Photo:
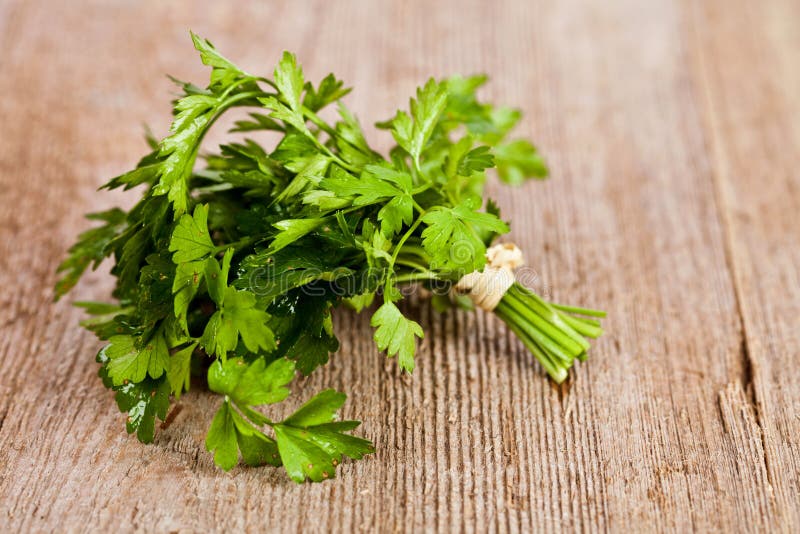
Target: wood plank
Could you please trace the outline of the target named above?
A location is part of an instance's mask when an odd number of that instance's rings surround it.
[[[798,236],[789,213],[797,208],[797,103],[789,98],[799,87],[795,6],[777,1],[758,13],[744,5],[697,9],[690,3],[617,1],[609,3],[571,2],[286,2],[231,7],[221,4],[87,3],[83,10],[55,3],[7,2],[0,10],[0,95],[0,263],[0,425],[0,523],[16,531],[72,529],[171,530],[384,531],[699,530],[787,530],[797,525],[798,459],[798,374],[783,364],[798,359]],[[80,228],[82,213],[126,201],[123,195],[95,195],[94,188],[141,156],[140,125],[143,120],[163,134],[168,118],[166,72],[199,82],[208,76],[193,55],[185,30],[190,26],[251,71],[268,71],[284,47],[297,52],[311,80],[333,70],[357,89],[347,101],[365,123],[389,116],[428,75],[487,71],[494,77],[486,95],[522,107],[528,116],[519,133],[538,140],[553,169],[553,181],[512,191],[491,187],[530,261],[524,280],[560,300],[608,308],[608,332],[568,384],[555,388],[497,320],[482,314],[437,315],[415,298],[407,309],[427,330],[414,377],[406,377],[374,350],[367,318],[341,313],[336,322],[343,348],[326,368],[296,386],[298,400],[328,386],[350,393],[344,416],[364,419],[361,433],[378,445],[374,458],[343,465],[336,481],[297,487],[274,468],[217,471],[201,443],[218,399],[197,389],[181,399],[181,411],[151,446],[142,446],[122,431],[122,418],[95,377],[98,342],[75,326],[80,314],[65,303],[50,305],[54,267]],[[110,279],[100,271],[80,285],[78,297],[102,299],[109,291]]]
[[[681,8],[670,3],[625,2],[592,6],[567,3],[538,13],[542,50],[536,56],[549,70],[537,73],[551,90],[540,112],[551,115],[556,156],[564,156],[553,167],[567,174],[567,186],[553,197],[562,218],[554,235],[544,228],[533,243],[544,243],[548,262],[556,262],[564,253],[569,258],[550,270],[561,275],[554,286],[580,292],[593,288],[609,291],[601,301],[612,302],[609,324],[612,356],[580,368],[579,383],[586,372],[589,394],[572,389],[576,404],[591,415],[601,469],[589,475],[593,480],[602,477],[605,524],[616,531],[632,524],[663,530],[733,530],[744,524],[765,526],[772,511],[766,485],[741,483],[737,466],[729,461],[738,448],[731,435],[725,433],[716,408],[717,392],[729,382],[742,379],[743,367],[732,282],[725,266],[724,229],[716,208],[703,127],[689,82],[691,51],[685,39]],[[540,212],[533,211],[530,217],[516,227],[540,228]],[[751,454],[743,465],[758,472],[762,460]],[[757,514],[752,513],[750,502],[757,503]]]
[[[718,202],[727,226],[727,244],[744,334],[742,349],[746,359],[746,383],[754,408],[756,427],[748,437],[759,437],[751,446],[763,453],[767,480],[782,524],[789,530],[800,529],[800,375],[795,370],[800,362],[800,191],[797,169],[800,162],[800,105],[796,99],[800,85],[800,31],[795,24],[800,14],[797,2],[768,2],[758,7],[745,2],[693,6],[693,42],[701,52],[696,58],[697,77],[705,98],[704,112],[710,135]],[[703,31],[712,24],[716,32]],[[726,395],[721,395],[721,404],[727,404]]]

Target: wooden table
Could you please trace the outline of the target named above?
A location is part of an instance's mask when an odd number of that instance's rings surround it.
[[[0,2],[0,325],[0,524],[5,532],[91,530],[449,531],[613,530],[798,531],[800,519],[800,5],[797,1],[432,2],[257,2],[236,8],[221,2],[47,2]],[[296,51],[313,81],[333,70],[357,89],[346,101],[366,123],[389,117],[429,75],[486,72],[493,77],[485,96],[521,107],[527,114],[519,133],[536,139],[552,167],[552,180],[512,190],[491,186],[539,280],[558,300],[607,308],[606,334],[567,384],[556,388],[499,321],[482,314],[435,314],[423,301],[413,313],[427,332],[413,377],[404,376],[373,347],[367,316],[338,314],[341,351],[303,386],[306,392],[334,386],[352,392],[344,414],[364,419],[360,433],[376,442],[378,453],[365,461],[345,463],[335,481],[295,486],[280,470],[237,468],[226,474],[214,468],[202,440],[218,399],[198,391],[183,397],[177,418],[147,447],[123,433],[123,419],[95,376],[98,341],[76,326],[81,313],[66,302],[52,303],[54,270],[78,231],[88,227],[82,213],[130,201],[133,196],[94,193],[97,185],[132,166],[143,153],[141,123],[166,132],[171,86],[164,73],[203,83],[207,76],[190,45],[188,27],[207,37],[249,70],[269,73],[284,48]],[[76,299],[106,298],[112,281],[103,268],[78,286]],[[367,134],[383,149],[389,140],[371,127]]]

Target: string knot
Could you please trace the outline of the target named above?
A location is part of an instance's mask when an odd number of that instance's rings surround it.
[[[467,295],[475,305],[486,311],[493,311],[508,290],[515,281],[513,270],[525,263],[521,251],[514,243],[505,243],[492,246],[486,252],[487,264],[482,272],[475,271],[464,276],[458,281],[454,288],[457,293]]]

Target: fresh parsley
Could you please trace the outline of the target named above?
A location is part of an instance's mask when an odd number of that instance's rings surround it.
[[[77,302],[91,316],[81,323],[106,343],[97,356],[102,382],[114,392],[118,408],[127,415],[126,429],[144,443],[154,441],[157,420],[166,420],[171,400],[179,400],[199,378],[220,398],[204,442],[219,467],[228,471],[238,464],[282,466],[294,482],[332,478],[344,457],[358,459],[374,451],[371,442],[352,434],[360,422],[338,420],[346,395],[329,389],[312,396],[286,419],[272,420],[269,407],[287,400],[296,374],[311,374],[339,349],[331,314],[342,304],[360,312],[374,307],[371,318],[376,346],[408,373],[414,371],[416,346],[424,334],[421,326],[398,306],[401,285],[418,283],[432,291],[434,307],[443,310],[468,301],[447,291],[464,276],[485,269],[488,244],[509,229],[495,204],[482,196],[488,170],[495,168],[500,179],[512,185],[547,176],[547,167],[537,149],[528,141],[508,137],[521,117],[520,111],[480,101],[476,93],[487,77],[429,79],[404,110],[376,126],[389,131],[397,143],[385,158],[370,146],[357,119],[341,101],[351,90],[331,73],[317,85],[306,79],[295,55],[285,52],[270,78],[249,74],[224,57],[209,41],[192,34],[192,42],[212,74],[205,88],[174,79],[181,93],[174,102],[174,117],[168,134],[160,141],[148,135],[149,151],[132,170],[110,180],[104,188],[139,188],[142,197],[130,210],[114,209],[88,216],[101,225],[82,233],[59,268],[56,299],[68,292],[89,267],[95,268],[106,258],[113,259],[114,303]],[[556,382],[564,380],[575,359],[586,359],[589,338],[600,336],[599,311],[551,304],[515,282],[494,309]],[[200,151],[206,133],[223,113],[236,108],[248,109],[230,131],[241,135],[212,152]],[[280,140],[265,148],[245,136],[258,131],[270,131]],[[334,120],[323,119],[319,112],[329,106],[337,106]]]

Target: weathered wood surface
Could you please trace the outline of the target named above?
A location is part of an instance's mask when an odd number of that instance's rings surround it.
[[[797,531],[800,527],[800,110],[800,4],[794,1],[436,2],[269,2],[235,7],[222,2],[50,2],[0,1],[0,479],[0,522],[3,531],[120,530],[422,531],[638,530],[655,531]],[[51,304],[55,266],[78,231],[86,227],[82,213],[119,202],[125,197],[93,192],[105,179],[130,167],[142,153],[141,123],[164,132],[168,119],[166,72],[194,81],[207,78],[186,37],[190,26],[254,72],[271,69],[282,49],[296,50],[312,80],[333,70],[357,89],[347,101],[365,122],[386,117],[430,74],[488,72],[494,78],[486,93],[527,112],[521,133],[536,138],[551,163],[553,180],[514,191],[492,187],[539,279],[559,299],[607,308],[607,334],[564,387],[554,387],[498,321],[484,315],[435,315],[423,302],[415,312],[427,332],[413,378],[404,377],[373,348],[367,317],[339,315],[341,352],[306,384],[312,390],[334,386],[351,392],[345,415],[363,418],[362,434],[374,440],[379,452],[369,460],[344,464],[336,481],[297,487],[276,469],[236,469],[227,475],[215,469],[201,442],[217,401],[201,391],[188,394],[175,421],[148,447],[127,436],[110,396],[95,379],[97,340],[75,326],[81,314],[66,303]],[[98,272],[78,288],[80,298],[103,298],[111,281]]]

